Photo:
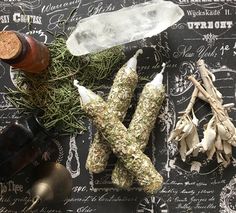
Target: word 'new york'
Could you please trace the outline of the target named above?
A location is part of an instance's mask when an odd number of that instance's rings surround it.
[[[227,29],[232,28],[233,24],[233,22],[231,21],[202,21],[200,22],[187,22],[188,28],[191,29]]]

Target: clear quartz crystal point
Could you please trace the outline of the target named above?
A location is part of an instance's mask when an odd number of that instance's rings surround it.
[[[183,10],[176,4],[170,1],[157,0],[153,0],[145,3],[138,4],[134,6],[123,8],[117,11],[99,14],[81,20],[74,31],[69,37],[66,43],[71,54],[78,56],[94,52],[97,52],[114,46],[123,44],[155,35],[163,31],[181,19],[184,14]]]

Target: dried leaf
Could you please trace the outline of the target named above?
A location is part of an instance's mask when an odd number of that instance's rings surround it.
[[[186,160],[187,145],[186,144],[185,138],[182,138],[180,142],[180,146],[179,151],[182,161],[185,162]]]
[[[182,131],[183,133],[181,139],[187,137],[192,131],[194,125],[193,124],[193,123],[188,122],[190,123],[186,124]]]
[[[214,145],[210,148],[212,149],[210,149],[206,152],[208,160],[212,160],[213,157],[216,151],[216,149]]]
[[[230,154],[227,155],[222,153],[218,151],[216,152],[217,162],[223,165],[224,167],[225,168],[229,166],[231,162],[232,155]]]
[[[204,132],[204,137],[201,142],[201,143],[200,147],[201,146],[203,150],[200,151],[205,151],[203,152],[210,150],[214,144],[216,137],[216,130],[214,122],[215,124],[215,117],[213,117],[209,122],[207,125],[207,127],[205,131]]]
[[[223,102],[222,97],[224,96],[214,87],[213,87],[216,97],[221,103]]]
[[[222,155],[222,153],[217,151],[216,154],[218,164],[219,163],[223,163],[225,161]]]
[[[232,110],[230,109],[236,105],[233,103],[226,103],[228,104],[224,104],[223,106],[225,109],[227,111]]]
[[[220,123],[217,124],[217,129],[220,136],[222,140],[228,141],[228,143],[233,144],[231,145],[236,146],[236,133],[235,128],[233,124],[230,120],[231,119],[227,118],[225,120]]]
[[[232,145],[225,141],[223,141],[223,149],[225,154],[227,155],[231,155],[232,157]]]
[[[198,154],[198,150],[193,148],[196,147],[199,143],[200,142],[196,126],[194,126],[191,133],[185,138],[187,145],[189,150],[194,149],[193,152],[193,156],[197,156]],[[186,154],[187,156],[187,153]]]
[[[194,110],[192,110],[192,115],[193,119],[192,117],[192,123],[197,127],[199,124],[199,120],[196,116],[194,112]]]
[[[168,141],[169,143],[172,140],[180,141],[183,137],[184,138],[192,131],[193,125],[191,118],[186,114],[184,114],[177,123],[175,128],[171,133],[169,138]]]
[[[217,134],[215,144],[216,149],[220,151],[223,151],[223,144],[221,138],[219,134]]]
[[[231,138],[229,142],[232,146],[236,147],[236,127],[235,129],[235,133],[232,138]]]
[[[213,83],[216,79],[214,74],[207,69],[204,70],[208,72],[207,73],[211,79],[207,78],[211,81],[212,79]]]
[[[178,140],[176,138],[181,134],[182,130],[178,129],[174,129],[171,133],[167,141],[168,142],[172,141],[173,139]]]
[[[224,158],[224,160],[222,164],[225,168],[229,166],[231,162],[231,156],[227,155],[225,155]]]

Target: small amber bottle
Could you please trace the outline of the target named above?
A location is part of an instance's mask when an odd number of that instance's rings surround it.
[[[49,66],[50,56],[48,48],[42,43],[38,41],[31,36],[13,31],[0,31],[0,59],[15,68],[18,68],[24,71],[34,73],[39,73],[43,71]]]

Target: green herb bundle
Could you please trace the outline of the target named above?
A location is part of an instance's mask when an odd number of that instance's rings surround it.
[[[77,57],[70,54],[66,47],[65,39],[61,37],[57,37],[48,47],[51,55],[51,64],[45,72],[41,74],[34,75],[18,72],[16,80],[17,90],[8,89],[8,99],[15,107],[23,109],[26,113],[39,108],[40,113],[39,118],[43,125],[48,129],[55,127],[62,133],[72,134],[81,133],[86,129],[84,123],[84,115],[81,109],[80,104],[78,91],[73,84],[73,79],[78,79],[81,85],[85,85],[91,89],[95,90],[102,87],[104,80],[110,78],[115,70],[123,63],[124,56],[122,47],[115,47],[95,54],[91,54],[84,56]]]

